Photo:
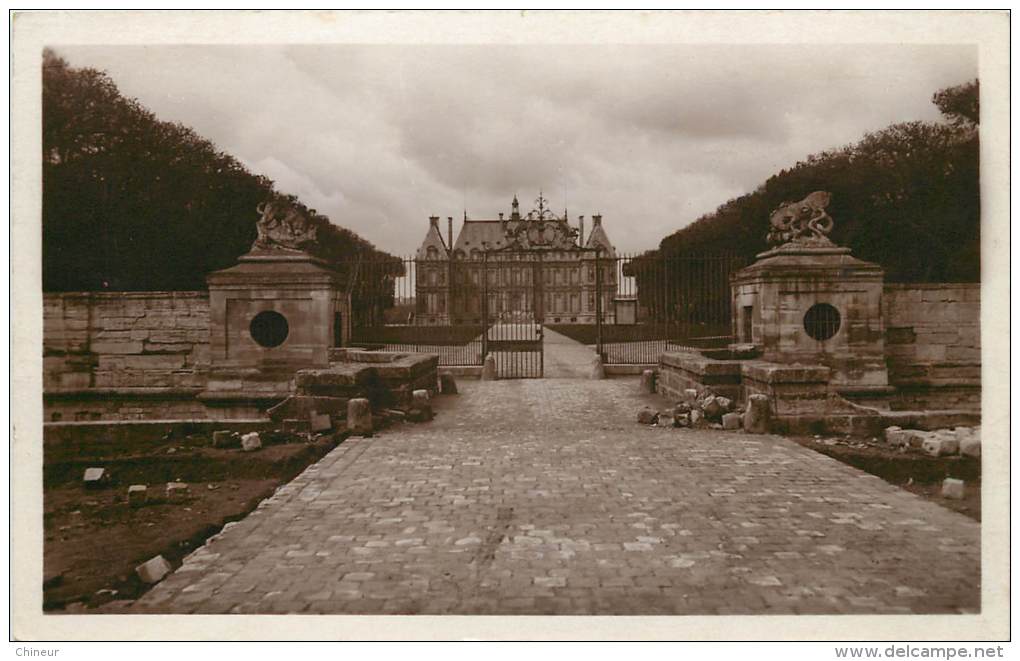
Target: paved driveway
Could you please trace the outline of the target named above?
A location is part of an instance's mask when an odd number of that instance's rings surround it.
[[[642,427],[634,422],[636,410],[644,400],[634,380],[592,381],[551,379],[461,383],[462,394],[438,398],[439,416],[430,424],[404,426],[370,439],[350,439],[188,559],[183,566],[134,605],[139,612],[264,613],[502,613],[563,614],[952,613],[979,609],[979,524],[840,463],[778,437]]]

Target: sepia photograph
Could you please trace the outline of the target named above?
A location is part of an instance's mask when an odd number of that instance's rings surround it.
[[[12,18],[12,304],[28,325],[14,332],[13,513],[15,630],[22,639],[247,639],[304,638],[693,639],[1009,639],[1008,12],[478,12],[25,12]]]

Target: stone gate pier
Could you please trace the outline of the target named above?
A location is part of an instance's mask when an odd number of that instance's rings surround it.
[[[782,206],[770,218],[769,250],[758,255],[755,262],[731,277],[732,333],[735,340],[726,351],[666,352],[660,358],[658,385],[660,393],[679,401],[686,389],[708,390],[742,402],[755,393],[768,397],[774,431],[794,433],[840,433],[873,434],[890,425],[902,424],[923,429],[975,423],[980,419],[980,380],[979,285],[942,286],[932,301],[931,286],[920,286],[916,302],[939,308],[928,317],[918,316],[910,296],[903,295],[908,285],[894,285],[894,296],[888,296],[882,266],[853,257],[849,248],[837,246],[827,236],[834,224],[826,209],[830,194],[818,191],[800,202]],[[906,317],[917,323],[909,327],[899,326]]]

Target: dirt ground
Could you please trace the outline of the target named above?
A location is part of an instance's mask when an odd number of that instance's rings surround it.
[[[809,437],[793,437],[796,442],[845,463],[877,476],[884,480],[949,509],[959,512],[977,521],[981,521],[981,467],[979,459],[962,456],[931,457],[918,451],[903,451],[888,446],[876,439]],[[945,499],[941,496],[942,482],[947,477],[962,479],[966,484],[964,500]]]
[[[211,447],[211,437],[202,434],[132,442],[47,447],[44,465],[44,610],[101,606],[108,601],[135,598],[148,588],[135,576],[135,566],[161,553],[175,568],[185,556],[229,522],[240,519],[277,488],[340,443],[346,434],[320,436],[311,441],[303,435],[261,434],[270,444],[255,452]],[[81,479],[85,469],[91,466],[103,466],[112,474],[110,484],[98,489],[86,489]],[[147,484],[149,495],[145,505],[134,508],[127,503],[127,487],[133,484]],[[165,498],[165,486],[170,480],[189,484],[189,495],[172,503]]]

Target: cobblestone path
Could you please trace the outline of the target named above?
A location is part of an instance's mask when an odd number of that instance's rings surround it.
[[[462,394],[437,398],[438,418],[430,424],[402,426],[368,439],[350,439],[186,560],[183,566],[133,605],[132,612],[265,613],[688,614],[975,612],[980,606],[979,524],[783,438],[733,433],[647,428],[633,422],[642,400],[634,380],[583,381],[550,379],[461,383]]]

